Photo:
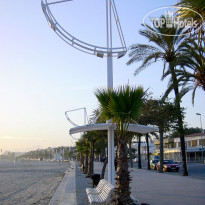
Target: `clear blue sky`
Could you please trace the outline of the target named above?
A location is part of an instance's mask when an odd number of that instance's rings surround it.
[[[64,111],[82,107],[86,107],[89,115],[98,104],[93,92],[97,87],[106,87],[106,58],[102,59],[94,56],[83,53],[71,47],[64,42],[52,31],[48,25],[41,9],[40,0],[8,0],[6,1],[0,1],[0,109],[0,147],[4,150],[19,151],[23,151],[51,146],[67,146],[71,145],[71,138],[69,135],[70,123],[65,119]],[[53,12],[60,23],[72,34],[84,41],[101,46],[106,46],[105,21],[105,0],[74,0],[74,1],[66,3],[53,7]],[[133,43],[142,42],[147,43],[145,39],[138,34],[144,16],[152,10],[164,6],[172,5],[177,1],[151,0],[146,0],[142,1],[134,0],[115,0],[116,5],[126,42],[128,47]],[[118,60],[114,58],[114,86],[125,84],[136,85],[142,85],[145,89],[149,88],[156,98],[162,95],[165,90],[167,85],[167,81],[160,81],[162,70],[162,64],[158,63],[148,68],[137,76],[133,75],[134,71],[138,64],[134,64],[128,67],[125,63],[129,60],[128,55]],[[186,108],[186,121],[189,126],[200,126],[199,117],[194,113],[199,112],[202,114],[202,123],[205,124],[204,95],[204,91],[197,90],[194,108],[191,102],[191,93],[184,97],[182,105]],[[83,112],[77,112],[70,117],[76,122],[82,124],[83,120]],[[117,36],[114,36],[114,44],[118,45]]]

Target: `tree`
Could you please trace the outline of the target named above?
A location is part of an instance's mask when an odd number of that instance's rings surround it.
[[[101,152],[102,156],[100,156],[105,158],[103,166],[101,173],[101,179],[104,179],[105,172],[108,161],[108,159],[105,153],[105,149],[107,146],[107,131],[104,130],[98,131],[97,132],[100,137],[98,139],[99,146],[100,144]],[[90,119],[90,123],[103,123],[107,120],[101,115],[101,113],[99,109],[94,109]]]
[[[141,137],[142,135],[141,134],[137,134],[138,142],[138,169],[141,169],[142,168],[141,161]]]
[[[98,136],[97,136],[95,131],[88,131],[85,135],[85,137],[89,143],[90,147],[90,151],[88,165],[88,170],[86,178],[87,177],[91,177],[92,174],[94,174],[94,145],[97,140]]]
[[[205,91],[205,48],[197,44],[195,41],[191,40],[187,40],[181,45],[183,46],[180,50],[182,56],[178,59],[177,65],[181,67],[175,71],[178,77],[178,78],[182,84],[182,86],[187,85],[189,82],[188,90],[193,90],[192,97],[192,103],[194,104],[195,93],[197,88],[202,88],[203,91]]]
[[[84,164],[84,157],[86,153],[87,151],[88,153],[88,145],[85,140],[86,139],[81,138],[83,139],[78,140],[76,143],[76,147],[79,154],[80,159],[79,164],[80,162],[80,166],[83,166],[83,171],[85,167]]]
[[[130,122],[137,119],[140,114],[140,110],[142,105],[143,89],[140,87],[137,88],[128,86],[122,86],[117,89],[113,90],[108,89],[97,89],[95,94],[100,104],[100,108],[103,116],[107,119],[111,119],[113,123],[116,123],[117,131],[118,153],[117,163],[116,192],[116,203],[121,205],[128,204],[132,202],[130,195],[131,194],[130,190],[130,186],[129,184],[131,180],[130,173],[128,169],[127,150],[127,142],[128,140],[126,136],[128,127]]]
[[[163,143],[164,133],[176,127],[177,121],[177,110],[175,104],[171,103],[167,101],[166,102],[161,100],[153,99],[149,99],[145,101],[139,121],[141,124],[158,126],[159,130],[160,140],[160,172],[163,172]]]
[[[182,20],[192,20],[197,22],[197,26],[194,26],[190,28],[191,32],[192,30],[193,32],[192,36],[196,38],[194,39],[197,39],[199,44],[202,46],[202,39],[204,42],[204,31],[205,13],[205,1],[203,0],[181,0],[175,5],[182,8],[180,8],[177,10],[177,14],[176,16]],[[196,15],[195,11],[196,12],[200,14],[202,16]],[[194,10],[195,12],[193,12]],[[204,45],[205,47],[205,44]]]
[[[195,127],[197,128],[192,127],[188,128],[189,127],[185,127],[184,131],[185,135],[195,134],[196,133],[201,133],[201,128]],[[177,131],[175,131],[171,133],[170,137],[175,138],[179,137],[179,135]]]
[[[179,87],[179,82],[175,71],[177,64],[176,64],[178,59],[181,55],[179,51],[184,38],[183,34],[183,28],[166,28],[166,25],[157,28],[155,27],[146,26],[150,29],[145,28],[144,30],[140,30],[139,33],[143,36],[149,40],[149,42],[153,43],[154,45],[139,44],[135,44],[131,46],[129,55],[131,59],[126,63],[129,65],[135,62],[142,61],[141,67],[140,65],[135,72],[135,76],[137,74],[145,68],[149,66],[157,61],[164,61],[163,73],[169,73],[170,79],[172,83],[175,96],[175,103],[178,113],[178,130],[180,135],[182,158],[183,175],[186,176],[188,175],[186,160],[185,145],[183,125],[183,119],[181,111],[181,107],[180,102],[183,95],[186,94],[186,91],[182,89],[180,92]],[[167,36],[161,34],[163,34],[170,34]]]
[[[126,134],[128,138],[128,143],[129,147],[128,151],[129,149],[129,155],[130,167],[133,168],[133,159],[132,161],[133,157],[133,156],[132,152],[133,154],[132,141],[135,135],[133,132],[127,132],[127,134]]]
[[[149,145],[149,134],[146,134],[146,138],[147,150],[147,160],[148,170],[150,170],[150,158]]]

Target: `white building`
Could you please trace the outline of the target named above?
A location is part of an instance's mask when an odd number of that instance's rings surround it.
[[[186,149],[187,161],[190,162],[201,162],[202,160],[202,145],[205,146],[205,135],[201,136],[201,133],[194,133],[196,134],[186,135],[185,137]],[[175,161],[181,162],[181,146],[180,139],[179,137],[177,138],[172,138],[164,139],[164,159],[172,159]],[[156,146],[156,148],[155,153],[159,154],[160,152],[160,142],[159,140],[155,140],[154,143]],[[203,156],[205,156],[205,149],[203,149]]]

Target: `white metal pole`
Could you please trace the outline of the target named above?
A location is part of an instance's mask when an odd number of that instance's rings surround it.
[[[202,150],[202,165],[204,163],[204,159],[203,150],[203,141],[202,134],[203,136],[202,124],[201,115],[200,113],[200,117],[201,131],[201,136]]]
[[[112,30],[111,11],[111,0],[106,0],[106,7],[107,33],[107,47],[108,51],[107,60],[107,89],[113,89],[113,68],[112,49]],[[114,128],[109,128],[108,131],[108,181],[112,184],[114,185],[115,184],[114,175],[115,177],[114,160]],[[106,121],[109,122],[110,122],[110,120]]]
[[[201,117],[201,113],[197,113],[195,114],[200,116],[201,132],[201,136],[202,150],[202,165],[204,163],[204,159],[203,150],[203,141],[202,134],[203,136],[202,124]]]

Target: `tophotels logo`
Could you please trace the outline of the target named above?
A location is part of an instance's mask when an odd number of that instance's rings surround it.
[[[156,34],[157,33],[161,35],[170,36],[175,36],[168,33],[158,33],[157,30],[158,28],[162,28],[163,27],[167,29],[163,30],[167,32],[170,30],[168,29],[177,28],[181,28],[187,30],[186,34],[188,34],[192,32],[193,31],[188,29],[193,27],[195,32],[200,29],[202,25],[200,26],[199,26],[197,21],[192,18],[186,19],[184,19],[180,18],[180,13],[178,12],[179,10],[185,12],[186,10],[194,14],[195,18],[196,19],[197,19],[201,18],[203,23],[203,17],[197,12],[191,9],[183,7],[169,6],[171,7],[163,7],[153,10],[144,16],[143,22],[144,26],[150,30],[150,31],[154,32],[153,29],[149,29],[151,28],[156,28]]]

